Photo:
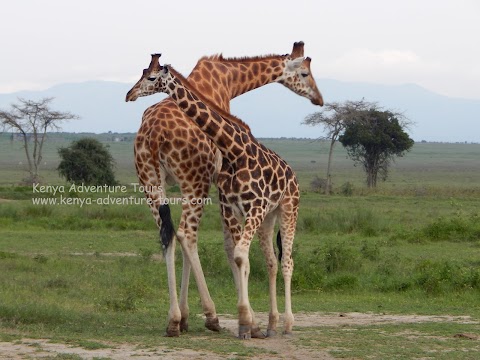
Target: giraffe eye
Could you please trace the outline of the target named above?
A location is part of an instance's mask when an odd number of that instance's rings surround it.
[[[150,81],[154,81],[157,79],[154,77],[148,77],[147,79]]]
[[[309,73],[301,73],[301,76],[304,77],[304,78],[309,76]]]

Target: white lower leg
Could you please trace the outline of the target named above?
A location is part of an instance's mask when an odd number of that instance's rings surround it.
[[[234,252],[234,260],[238,267],[239,283],[239,297],[237,307],[238,307],[239,325],[239,338],[250,338],[251,334],[252,316],[248,295],[248,280],[250,268],[248,256],[248,249],[243,249],[237,246]]]
[[[188,303],[188,293],[191,265],[184,251],[183,253],[182,251],[183,259],[182,278],[180,296],[180,306],[181,316],[180,331],[188,331],[189,306]]]
[[[269,274],[269,285],[270,305],[270,309],[268,326],[267,331],[267,336],[274,336],[276,333],[279,316],[276,294],[276,279],[277,271],[276,271]]]
[[[292,310],[291,295],[291,275],[286,275],[284,276],[285,282],[285,305],[284,328],[284,334],[291,334],[292,332],[293,325],[294,321],[294,318]]]
[[[168,317],[167,336],[179,336],[179,326],[181,318],[181,313],[178,302],[177,291],[176,286],[175,263],[175,241],[172,241],[167,249],[165,254],[165,258],[167,269],[170,306]]]

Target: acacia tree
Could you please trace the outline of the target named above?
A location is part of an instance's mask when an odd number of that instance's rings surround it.
[[[358,101],[347,101],[342,103],[336,102],[325,104],[323,110],[309,115],[305,118],[302,124],[310,126],[323,126],[326,133],[325,137],[320,137],[320,139],[330,140],[326,177],[325,191],[326,195],[331,193],[331,169],[332,157],[335,144],[339,137],[347,127],[347,125],[355,121],[359,112],[376,105],[362,100]]]
[[[39,172],[42,159],[43,146],[47,136],[47,131],[60,130],[60,123],[65,120],[78,119],[79,117],[69,112],[63,112],[52,110],[50,104],[54,98],[44,98],[38,101],[18,98],[18,103],[12,104],[10,111],[0,110],[0,120],[6,129],[10,129],[18,132],[22,136],[24,150],[27,158],[29,176],[26,180],[27,183],[34,184],[39,183],[40,179]]]
[[[343,133],[338,139],[346,149],[348,154],[356,163],[362,165],[367,175],[367,186],[371,188],[376,187],[378,174],[380,175],[383,180],[387,179],[389,167],[396,157],[400,157],[410,150],[414,142],[403,129],[409,125],[409,121],[400,114],[389,111],[382,111],[375,106],[369,109],[357,112],[355,120],[347,124]]]

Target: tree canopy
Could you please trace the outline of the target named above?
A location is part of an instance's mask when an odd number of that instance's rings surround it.
[[[389,166],[396,157],[401,157],[413,147],[414,142],[404,130],[405,124],[401,115],[388,111],[382,111],[375,107],[369,108],[371,109],[359,111],[356,116],[354,121],[347,124],[342,135],[339,136],[339,140],[346,149],[349,157],[353,159],[356,164],[361,164],[367,175],[367,183],[368,187],[375,187],[377,183],[377,177],[379,173],[383,180],[387,179]]]
[[[58,149],[61,161],[57,169],[61,177],[65,177],[67,181],[74,183],[82,183],[86,185],[113,185],[117,184],[114,174],[114,160],[107,147],[97,140],[92,138],[84,138],[73,142],[69,147]]]
[[[43,146],[47,136],[47,131],[56,130],[60,130],[60,122],[72,119],[78,119],[79,117],[69,112],[62,112],[50,109],[50,104],[54,98],[44,98],[37,101],[19,98],[17,104],[11,104],[11,111],[0,110],[0,120],[6,129],[10,129],[19,133],[23,140],[24,148],[27,159],[29,175],[26,182],[34,184],[40,182],[40,177],[39,172],[42,159]]]
[[[316,180],[324,184],[324,191],[327,195],[331,193],[331,167],[333,151],[336,142],[345,129],[347,125],[355,120],[359,111],[364,110],[375,105],[361,100],[359,101],[347,101],[343,103],[334,102],[325,104],[324,109],[309,115],[305,118],[302,124],[310,126],[323,126],[326,133],[325,139],[330,140],[330,146],[327,167],[326,180],[322,181],[317,176]]]
[[[376,103],[368,102],[363,99],[359,101],[346,101],[342,103],[334,102],[326,104],[323,110],[307,116],[302,124],[313,126],[323,126],[326,135],[320,139],[330,139],[330,147],[327,168],[327,178],[325,182],[325,193],[331,193],[331,166],[333,150],[336,141],[340,141],[347,150],[349,157],[353,159],[356,164],[362,164],[367,176],[367,186],[376,187],[378,174],[385,180],[388,175],[388,168],[396,156],[403,156],[413,145],[413,141],[404,130],[413,123],[400,113],[389,110],[383,110]]]

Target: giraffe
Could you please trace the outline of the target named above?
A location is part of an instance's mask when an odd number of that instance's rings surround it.
[[[185,78],[169,65],[161,66],[158,62],[159,54],[152,55],[152,62],[146,72],[147,77],[157,91],[165,92],[176,102],[179,107],[217,147],[222,155],[222,166],[217,179],[222,216],[227,227],[233,238],[234,248],[233,255],[238,283],[238,297],[239,337],[243,339],[251,338],[253,319],[248,296],[248,280],[250,269],[248,253],[252,239],[258,230],[262,249],[266,257],[269,272],[270,310],[267,334],[275,335],[279,315],[276,306],[276,289],[277,261],[273,250],[272,237],[275,221],[279,221],[280,260],[285,286],[285,313],[284,334],[291,335],[294,319],[291,307],[291,281],[293,270],[292,251],[299,205],[299,187],[294,171],[280,156],[257,141],[245,123],[202,97],[200,93],[193,88]]]
[[[188,201],[182,204],[182,213],[177,232],[175,233],[169,213],[168,205],[162,205],[162,200],[165,196],[164,185],[178,182],[183,198],[188,199],[207,197],[211,183],[215,182],[221,166],[221,154],[202,132],[197,128],[169,97],[168,98],[144,111],[142,123],[135,140],[135,163],[140,185],[158,191],[146,192],[150,208],[162,235],[168,278],[170,304],[166,336],[178,336],[180,332],[188,330],[188,289],[190,269],[195,276],[206,320],[205,324],[207,328],[216,331],[220,330],[214,304],[210,297],[198,256],[197,245],[197,232],[204,206]],[[205,57],[199,60],[189,77],[203,95],[228,112],[230,99],[269,83],[278,82],[300,95],[306,97],[315,105],[323,105],[323,99],[317,87],[310,70],[311,59],[306,57],[298,68],[286,69],[286,61],[303,57],[304,51],[304,42],[295,42],[291,54],[227,59],[220,55]],[[182,247],[183,263],[180,297],[180,305],[177,298],[174,262],[175,242],[170,241],[175,234]],[[144,74],[128,93],[126,101],[135,101],[138,97],[152,94],[148,90],[150,83]],[[232,271],[234,266],[232,241],[229,232],[225,229],[225,246]],[[252,330],[252,337],[263,337],[259,331]]]

